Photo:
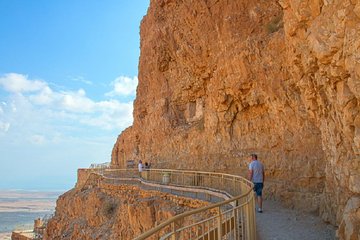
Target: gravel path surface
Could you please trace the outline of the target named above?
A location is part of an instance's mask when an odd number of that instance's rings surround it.
[[[270,200],[266,200],[263,207],[264,209],[263,213],[256,213],[257,228],[258,240],[304,240],[331,240],[335,239],[335,228],[331,225],[325,223],[317,216],[308,213],[304,213],[296,210],[289,209],[282,207],[280,203]]]

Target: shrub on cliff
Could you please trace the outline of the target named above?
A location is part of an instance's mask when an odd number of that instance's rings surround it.
[[[104,205],[103,206],[103,210],[102,208],[103,213],[106,217],[111,218],[115,213],[118,207],[118,203],[114,200],[109,200],[111,201],[106,201]]]

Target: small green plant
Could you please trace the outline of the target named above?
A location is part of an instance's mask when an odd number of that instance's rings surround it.
[[[266,29],[269,35],[270,34],[276,32],[283,27],[284,23],[283,22],[283,15],[279,15],[275,17],[266,25]]]
[[[113,200],[109,201],[107,201],[103,206],[103,213],[108,217],[109,217],[113,216],[116,211],[118,206],[117,202],[116,202]]]

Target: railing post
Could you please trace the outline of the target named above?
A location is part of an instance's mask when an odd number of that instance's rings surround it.
[[[208,187],[213,187],[212,184],[212,175],[213,174],[209,173],[209,178],[210,178],[209,182],[210,182]]]
[[[192,185],[197,186],[198,186],[198,173],[195,172],[194,175],[193,179],[194,177],[194,184]]]
[[[233,194],[232,192],[233,196],[237,195],[236,191],[235,193],[236,189],[236,179],[234,175],[233,180]]]
[[[221,209],[219,205],[218,209],[219,213],[218,224],[218,228],[217,226],[218,230],[218,238],[216,239],[221,240],[222,238],[222,220]]]
[[[182,185],[184,186],[185,185],[184,182],[184,172],[182,170]]]
[[[250,238],[252,240],[256,240],[256,227],[255,210],[255,198],[253,194],[251,198],[252,199],[249,205],[250,205],[251,214],[251,218],[249,220],[251,221],[249,221],[251,225],[250,227],[251,231]]]
[[[244,208],[245,212],[244,210],[245,216],[245,224],[244,224],[246,229],[245,230],[245,239],[250,239],[250,211],[249,204],[245,204],[244,206],[245,210]]]
[[[172,235],[171,236],[171,240],[177,240],[176,232],[175,223],[175,222],[176,221],[172,222],[171,227]]]
[[[235,240],[239,239],[239,233],[238,235],[239,230],[238,219],[238,214],[237,210],[238,211],[237,205],[236,203],[236,207],[233,208],[233,217],[234,221],[233,219],[234,225],[234,239],[237,239]]]
[[[224,183],[224,175],[222,173],[221,178],[221,187],[223,187]]]

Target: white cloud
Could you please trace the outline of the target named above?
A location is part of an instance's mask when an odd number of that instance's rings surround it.
[[[85,112],[93,112],[94,110],[94,106],[95,104],[93,100],[89,99],[86,95],[85,90],[81,89],[76,92],[62,92],[60,95],[60,106],[64,109],[68,111],[80,113]]]
[[[10,123],[2,122],[0,120],[0,131],[7,132],[8,131],[10,127]]]
[[[135,96],[136,92],[136,89],[138,84],[138,80],[137,76],[134,76],[133,78],[125,76],[121,76],[117,78],[111,83],[111,86],[113,86],[113,90],[110,92],[106,93],[106,96],[112,96],[110,97],[117,96]]]
[[[10,73],[6,74],[2,77],[0,77],[0,86],[1,86],[7,91],[15,93],[30,92],[38,91],[41,90],[47,86],[48,85],[44,82],[39,80],[35,80],[31,81],[27,79],[27,76],[21,74],[13,73]]]
[[[43,88],[39,93],[35,95],[31,95],[29,98],[30,100],[36,104],[42,105],[51,104],[55,99],[55,94],[51,89],[51,88],[47,86]]]
[[[13,113],[17,112],[17,108],[15,104],[13,103],[11,103],[11,110]]]
[[[42,135],[34,134],[36,135],[32,135],[30,138],[30,142],[34,144],[41,145],[45,143],[46,139],[43,135]]]
[[[24,138],[35,144],[43,143],[47,139],[60,139],[57,134],[62,133],[68,136],[73,133],[78,134],[79,132],[109,130],[118,132],[131,125],[133,120],[132,116],[133,104],[131,99],[124,102],[114,99],[110,99],[97,101],[87,97],[85,89],[80,89],[76,91],[57,91],[51,88],[47,82],[29,79],[26,75],[13,73],[0,76],[0,91],[1,87],[8,92],[8,100],[0,103],[0,129],[3,133],[7,131],[11,125],[13,130],[19,133],[16,138],[23,138],[21,131],[28,135]],[[137,78],[133,78],[119,77],[112,83],[117,93],[124,92],[128,93],[132,92],[135,93]],[[119,90],[121,84],[128,86],[127,90]]]
[[[2,108],[7,106],[6,102],[1,102],[0,109],[0,114],[3,114],[4,113],[4,109]],[[2,105],[2,106],[1,107],[1,105]]]
[[[74,77],[70,77],[71,80],[75,82],[79,82],[84,83],[88,85],[92,85],[94,84],[90,81],[86,79],[82,76],[78,76]]]
[[[95,116],[88,118],[82,118],[82,122],[89,125],[94,126],[100,127],[106,129],[111,129],[115,128],[119,129],[123,129],[132,124],[133,118],[132,119],[133,106],[132,102],[124,103],[119,102],[115,100],[109,101],[103,101],[96,103],[96,110],[99,114]]]

